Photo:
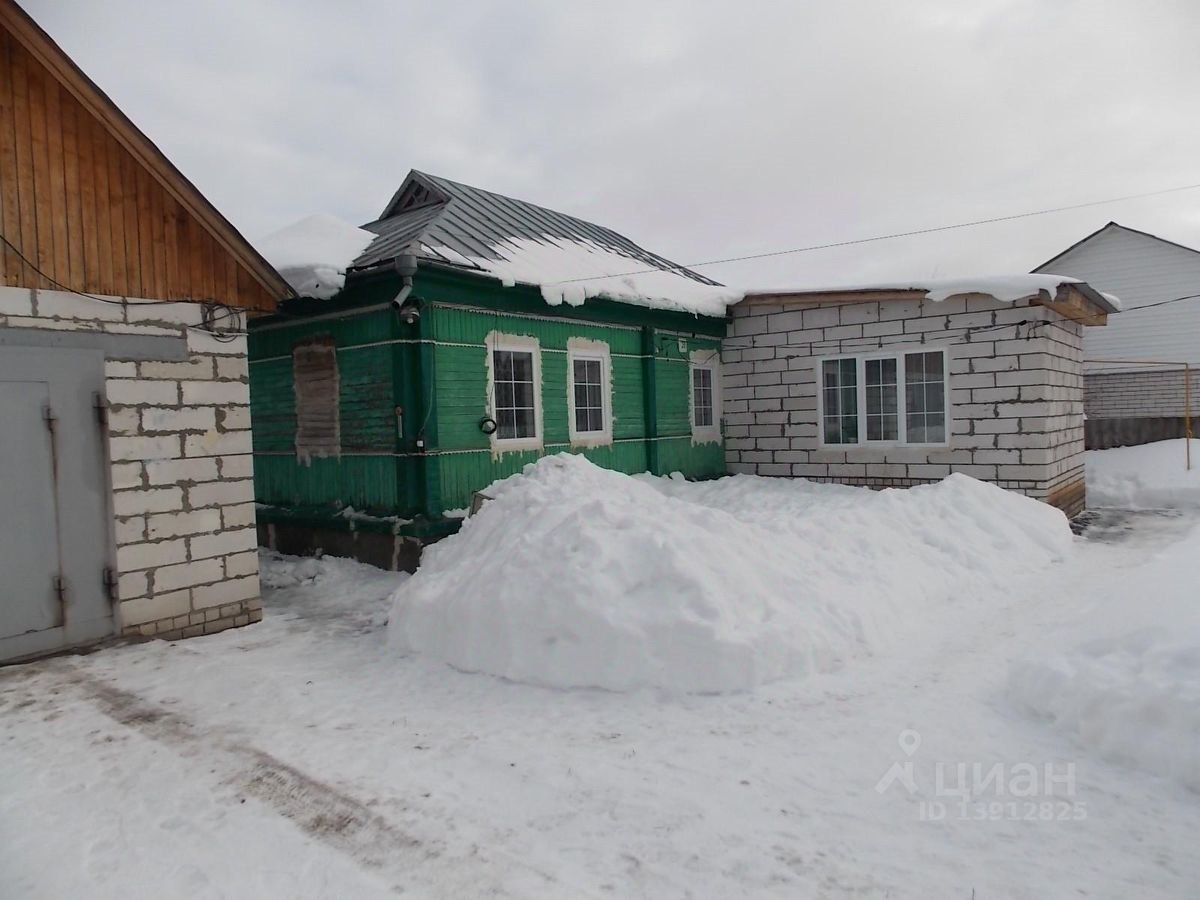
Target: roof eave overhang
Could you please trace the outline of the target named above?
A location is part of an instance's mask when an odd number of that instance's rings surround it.
[[[220,247],[228,252],[244,266],[248,274],[269,293],[283,299],[296,296],[296,292],[274,268],[175,166],[157,146],[121,110],[112,100],[16,2],[0,2],[0,24],[88,110],[107,126],[109,132],[138,163],[210,233]]]

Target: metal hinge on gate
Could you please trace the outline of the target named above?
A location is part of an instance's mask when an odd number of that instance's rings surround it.
[[[47,429],[52,433],[54,433],[56,429],[57,417],[53,409],[48,405],[43,406],[43,416]]]
[[[102,582],[109,600],[114,602],[117,598],[118,590],[118,581],[115,573],[111,567],[105,566],[102,571]]]
[[[105,396],[99,392],[95,392],[93,405],[99,426],[106,431],[108,422],[108,402]]]

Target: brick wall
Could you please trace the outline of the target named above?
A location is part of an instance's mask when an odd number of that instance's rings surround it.
[[[1083,508],[1082,328],[1041,306],[1014,306],[989,300],[958,298],[940,302],[911,300],[852,304],[741,304],[733,308],[734,319],[723,350],[725,434],[729,471],[807,478],[876,487],[909,486],[938,480],[955,471],[1048,501],[1072,514]],[[820,447],[817,415],[817,358],[875,351],[886,349],[948,349],[950,409],[949,447]]]
[[[253,494],[246,342],[243,336],[221,341],[198,328],[203,308],[189,303],[107,304],[69,293],[5,288],[0,289],[0,325],[121,335],[171,337],[186,340],[186,360],[135,360],[111,356],[105,362],[116,574],[118,578],[117,626],[123,635],[174,638],[214,632],[261,619]]]
[[[1086,373],[1085,378],[1085,411],[1089,419],[1182,417],[1184,410],[1184,373],[1181,366],[1170,371],[1135,371]],[[1193,416],[1200,416],[1200,369],[1191,371],[1191,411]]]

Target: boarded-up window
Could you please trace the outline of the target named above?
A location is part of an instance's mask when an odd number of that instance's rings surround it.
[[[298,460],[306,464],[313,458],[340,457],[340,428],[339,383],[336,348],[332,338],[323,338],[295,346],[293,352],[293,368],[296,422],[295,446]]]

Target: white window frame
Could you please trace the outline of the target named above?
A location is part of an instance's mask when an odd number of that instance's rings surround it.
[[[693,444],[717,442],[721,442],[722,438],[721,424],[722,420],[721,372],[719,350],[714,348],[690,351],[687,386],[688,405]],[[711,374],[712,396],[712,425],[697,426],[694,404],[694,372],[697,368],[709,370]]]
[[[608,343],[580,338],[573,338],[568,340],[566,383],[570,445],[582,447],[606,446],[613,444],[613,405],[611,352]],[[574,371],[576,360],[599,361],[601,373],[601,405],[603,428],[599,431],[577,431]]]
[[[529,335],[515,335],[492,331],[486,336],[487,416],[497,422],[494,362],[494,352],[499,351],[526,352],[531,354],[534,397],[535,434],[529,437],[511,438],[500,438],[497,431],[488,436],[493,453],[498,453],[542,449],[544,442],[542,391],[542,370],[540,344],[537,338]]]
[[[815,374],[817,398],[817,425],[819,446],[823,449],[865,448],[950,447],[953,417],[950,401],[950,352],[947,346],[910,345],[891,347],[875,352],[833,354],[815,359]],[[908,442],[907,436],[906,371],[905,358],[908,354],[939,353],[943,360],[943,406],[945,418],[945,440],[938,442]],[[856,365],[858,439],[856,443],[827,443],[825,439],[825,406],[823,372],[824,362],[854,358]],[[867,440],[866,388],[866,360],[891,358],[897,360],[897,440]]]

